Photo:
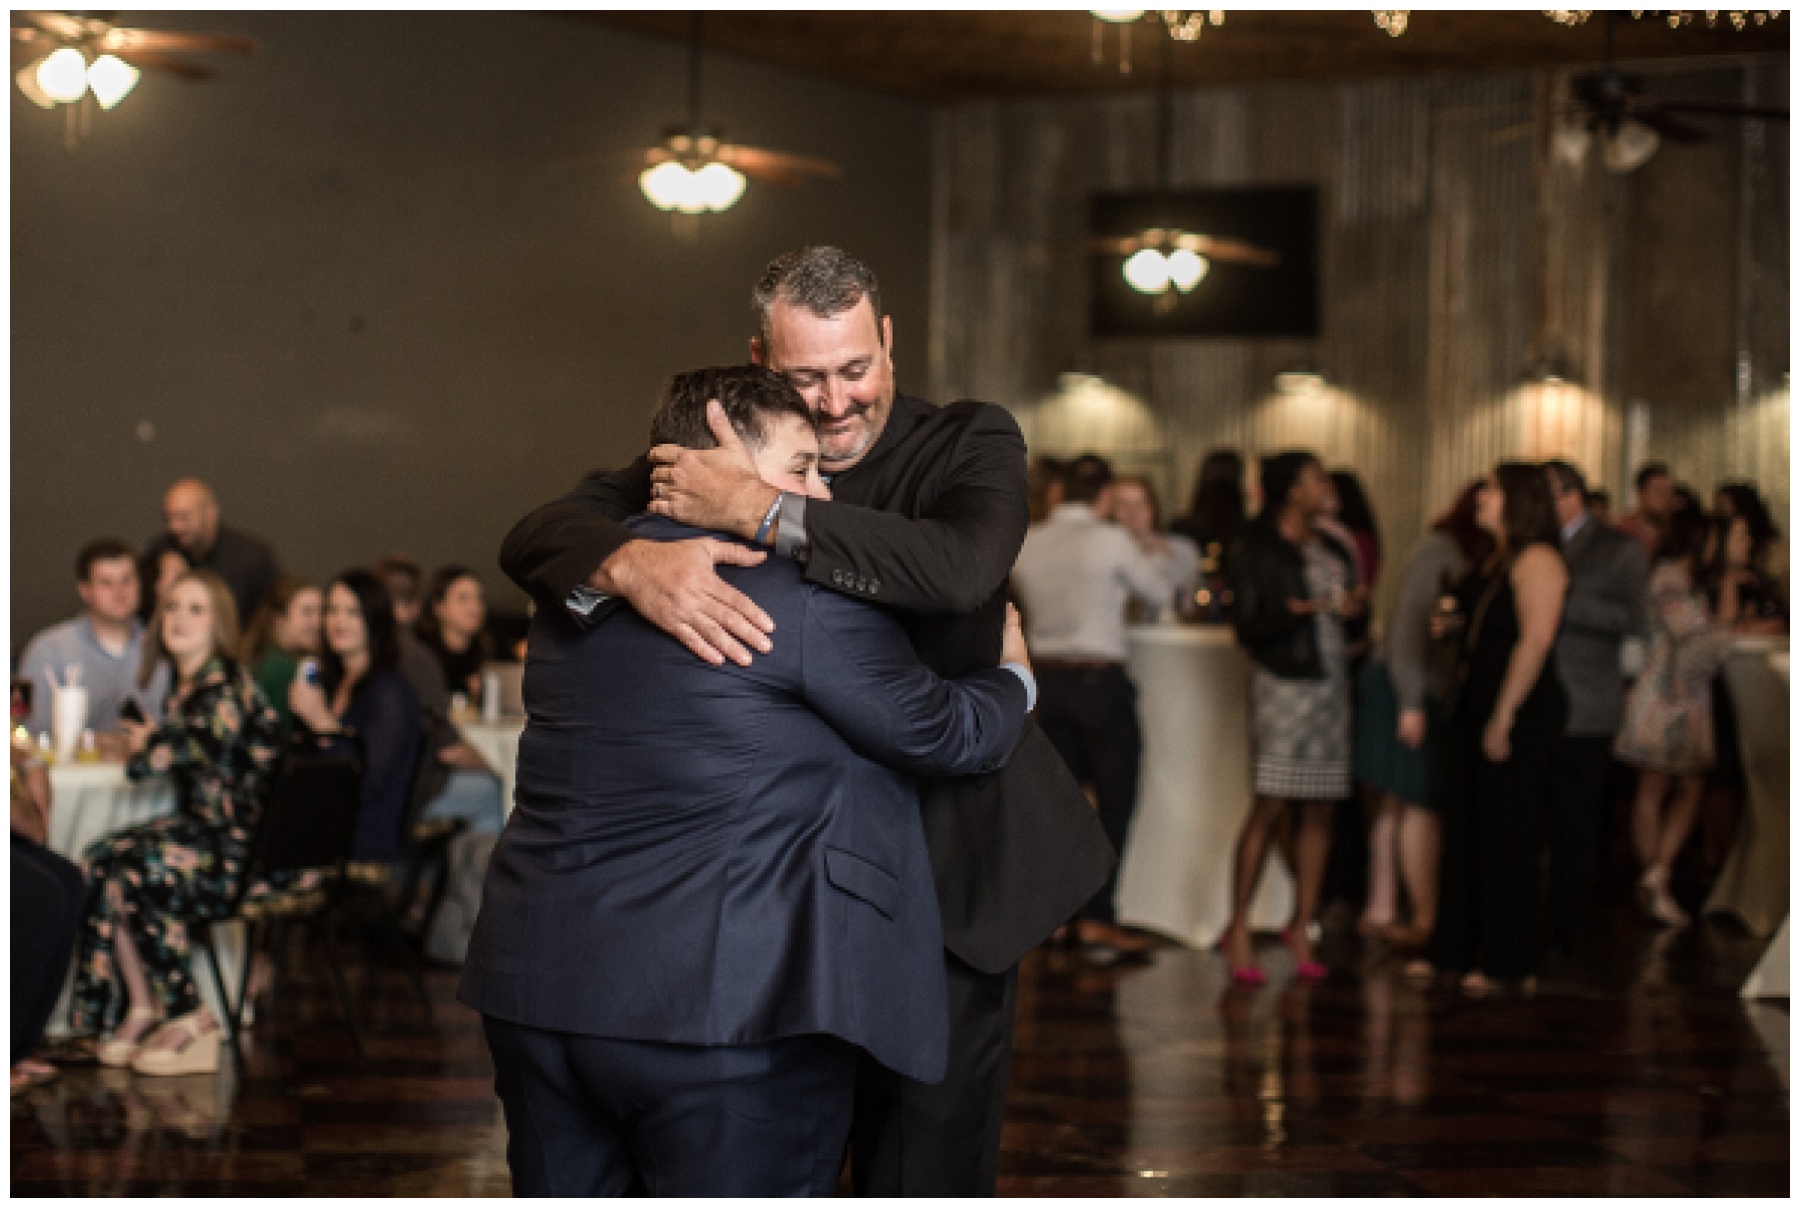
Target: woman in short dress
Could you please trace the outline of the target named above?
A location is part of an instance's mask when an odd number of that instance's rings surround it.
[[[1683,510],[1671,516],[1658,545],[1648,587],[1651,640],[1645,666],[1627,697],[1624,720],[1615,750],[1621,761],[1639,770],[1632,826],[1634,845],[1643,870],[1637,894],[1647,916],[1665,925],[1680,927],[1691,921],[1669,891],[1670,869],[1694,825],[1716,756],[1711,682],[1729,654],[1731,616],[1721,615],[1719,625],[1712,622],[1701,586],[1701,571],[1711,526],[1704,516]]]
[[[1289,802],[1300,811],[1296,842],[1297,885],[1295,914],[1283,938],[1293,952],[1299,977],[1320,978],[1327,970],[1315,960],[1307,928],[1318,906],[1330,849],[1332,803],[1349,796],[1351,781],[1351,711],[1344,623],[1364,611],[1366,592],[1354,587],[1354,569],[1316,532],[1315,523],[1333,503],[1332,486],[1316,455],[1297,450],[1265,459],[1261,469],[1265,507],[1244,537],[1233,565],[1236,635],[1252,661],[1251,694],[1255,800],[1239,836],[1234,873],[1232,917],[1221,943],[1237,983],[1259,984],[1265,976],[1253,962],[1248,913],[1274,831]]]

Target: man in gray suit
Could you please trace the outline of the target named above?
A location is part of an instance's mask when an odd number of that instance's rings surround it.
[[[1553,459],[1544,466],[1557,509],[1570,581],[1555,656],[1570,705],[1565,732],[1551,759],[1549,825],[1553,933],[1558,947],[1571,951],[1582,925],[1591,893],[1605,803],[1604,788],[1611,746],[1621,723],[1624,691],[1620,654],[1623,639],[1643,632],[1648,560],[1642,545],[1627,534],[1596,521],[1588,512],[1584,475],[1568,462]]]

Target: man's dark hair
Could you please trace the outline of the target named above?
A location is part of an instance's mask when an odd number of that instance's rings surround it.
[[[752,304],[757,314],[759,336],[765,356],[769,348],[771,307],[778,301],[800,307],[820,318],[829,318],[845,312],[867,297],[880,336],[882,312],[876,276],[864,263],[835,247],[813,246],[787,252],[770,262],[752,293]]]
[[[1609,505],[1611,501],[1610,492],[1604,489],[1595,488],[1585,492],[1585,501],[1590,508]]]
[[[1543,469],[1550,479],[1553,495],[1559,497],[1571,491],[1581,492],[1585,503],[1587,496],[1587,486],[1586,481],[1580,470],[1568,462],[1560,459],[1553,459],[1543,463]]]
[[[1651,481],[1658,477],[1672,477],[1671,472],[1666,462],[1654,461],[1645,464],[1637,471],[1634,481],[1635,490],[1639,492],[1643,491]]]
[[[760,446],[765,439],[765,418],[790,414],[813,424],[813,418],[802,397],[784,377],[760,366],[748,364],[709,368],[678,374],[669,380],[651,420],[650,439],[652,444],[674,444],[691,449],[710,449],[718,445],[707,423],[707,401],[718,399],[735,432],[750,446]]]
[[[123,558],[132,560],[135,567],[136,557],[131,548],[121,541],[111,538],[98,538],[84,545],[78,553],[76,564],[78,582],[87,583],[96,563]]]
[[[1084,454],[1067,463],[1064,472],[1064,498],[1066,502],[1088,504],[1095,503],[1104,488],[1112,482],[1114,476],[1110,464],[1102,457],[1092,454]]]
[[[393,602],[397,604],[413,604],[419,602],[424,580],[423,568],[417,561],[400,554],[389,554],[376,561],[370,569],[387,587]]]

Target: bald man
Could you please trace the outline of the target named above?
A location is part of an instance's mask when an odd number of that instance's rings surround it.
[[[162,503],[166,530],[151,541],[148,552],[152,556],[167,548],[179,549],[193,567],[215,572],[230,586],[238,611],[240,629],[248,623],[258,605],[268,596],[280,572],[272,548],[259,538],[221,524],[217,499],[209,485],[195,478],[183,478],[170,487]]]

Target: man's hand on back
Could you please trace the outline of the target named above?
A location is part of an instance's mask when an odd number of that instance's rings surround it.
[[[672,636],[705,661],[718,666],[727,659],[747,667],[751,661],[750,649],[767,654],[772,648],[773,620],[749,598],[723,581],[713,568],[718,563],[754,567],[768,555],[732,543],[709,539],[663,542],[639,539],[628,542],[609,556],[588,580],[588,586],[605,593],[624,597],[643,618]]]
[[[672,444],[655,445],[648,454],[652,465],[652,500],[647,510],[692,526],[752,539],[779,492],[760,478],[752,457],[717,401],[708,401],[708,424],[719,444],[712,450],[695,450]]]

